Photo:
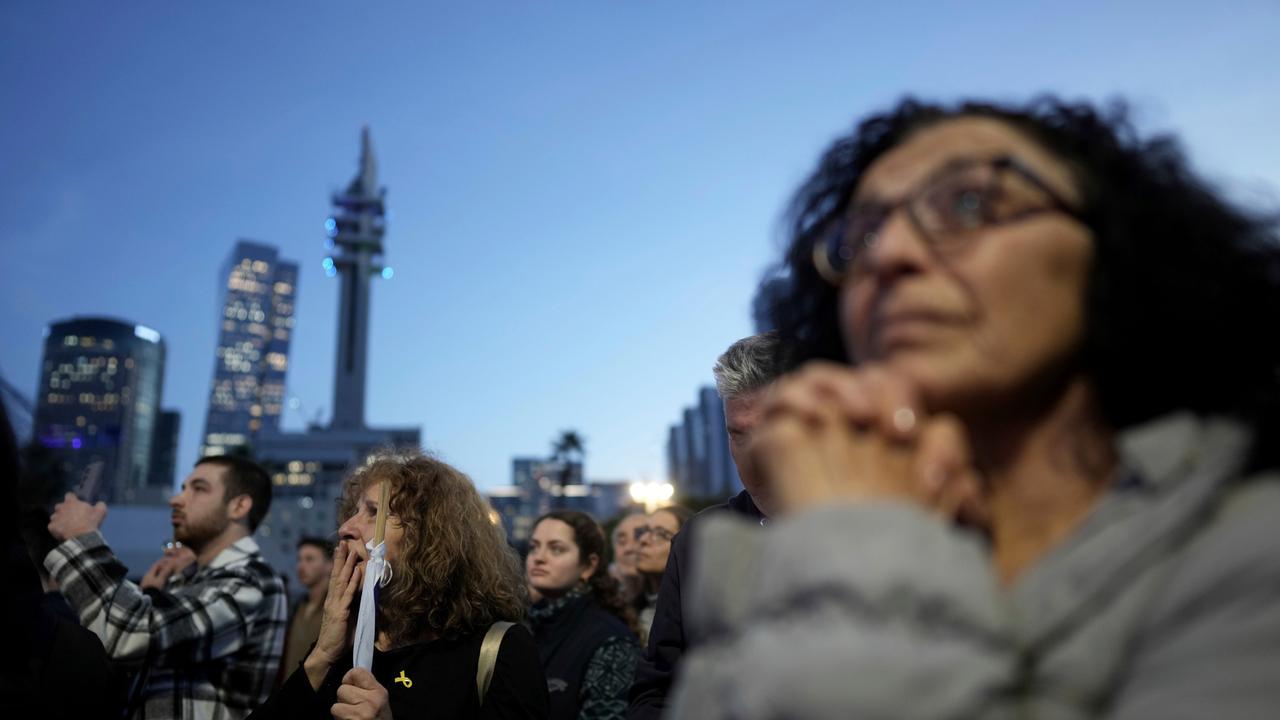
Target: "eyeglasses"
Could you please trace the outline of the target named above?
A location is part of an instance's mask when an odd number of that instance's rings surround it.
[[[989,159],[965,159],[950,163],[936,172],[917,189],[895,202],[859,201],[851,207],[837,227],[816,241],[813,250],[813,262],[816,270],[829,284],[838,285],[850,275],[866,273],[866,250],[877,244],[881,227],[898,208],[905,208],[908,219],[934,252],[946,253],[966,244],[981,230],[1049,212],[1060,212],[1080,221],[1081,215],[1041,178],[1013,156],[1000,156]]]
[[[642,526],[636,528],[634,532],[634,540],[639,541],[646,535],[651,533],[659,539],[665,542],[670,542],[676,534],[664,528],[658,527]]]

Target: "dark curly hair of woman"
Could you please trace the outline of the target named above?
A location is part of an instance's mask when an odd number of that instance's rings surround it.
[[[1078,361],[1096,385],[1105,418],[1117,430],[1179,408],[1203,414],[1232,414],[1257,424],[1263,435],[1257,447],[1277,447],[1280,349],[1280,259],[1276,217],[1234,207],[1214,188],[1192,172],[1177,141],[1168,135],[1142,139],[1130,123],[1125,105],[1117,103],[1103,110],[1042,96],[1021,107],[969,101],[947,106],[906,98],[890,111],[867,118],[831,145],[791,202],[786,218],[790,242],[780,269],[789,282],[768,301],[767,312],[781,336],[780,359],[789,370],[810,359],[849,360],[839,335],[837,289],[819,277],[811,262],[814,242],[841,218],[864,172],[882,155],[922,129],[956,117],[983,117],[1005,122],[1067,163],[1083,198],[1080,217],[1093,233],[1094,253],[1086,299],[1086,337]]]
[[[600,525],[587,513],[569,510],[555,510],[540,516],[534,524],[535,529],[544,519],[555,519],[565,523],[572,529],[574,542],[578,546],[580,562],[587,562],[593,554],[598,558],[597,566],[587,582],[590,594],[600,607],[622,620],[632,632],[636,633],[636,612],[624,601],[616,581],[607,573],[605,534]]]

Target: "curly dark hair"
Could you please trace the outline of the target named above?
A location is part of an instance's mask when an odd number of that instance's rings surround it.
[[[390,481],[388,515],[395,517],[404,529],[399,563],[393,568],[394,578],[381,594],[379,623],[397,645],[412,642],[430,634],[452,638],[481,630],[498,620],[520,622],[527,604],[527,592],[518,556],[507,543],[503,530],[491,520],[490,507],[464,473],[439,460],[415,450],[379,451],[347,478],[341,503],[341,518],[351,517],[360,498],[373,482]]]
[[[580,562],[584,563],[594,554],[598,559],[596,567],[587,582],[590,594],[600,607],[622,620],[632,632],[636,632],[636,613],[623,599],[616,581],[608,574],[606,561],[606,542],[603,528],[589,515],[580,511],[566,510],[555,510],[540,516],[534,524],[534,528],[546,519],[554,519],[565,523],[571,528],[579,553]]]
[[[1086,299],[1086,335],[1080,355],[1081,368],[1095,383],[1105,420],[1116,430],[1176,409],[1238,415],[1259,425],[1267,436],[1276,427],[1280,349],[1280,256],[1276,217],[1233,207],[1215,188],[1193,174],[1176,139],[1165,135],[1142,139],[1129,120],[1126,105],[1118,102],[1101,109],[1044,96],[1020,106],[975,102],[941,105],[906,98],[886,113],[873,115],[831,145],[793,197],[786,216],[789,245],[780,269],[790,280],[766,307],[781,336],[780,361],[789,370],[813,358],[849,362],[840,334],[837,312],[837,290],[819,276],[811,261],[814,242],[842,216],[864,172],[879,157],[924,128],[958,117],[983,117],[1005,122],[1066,163],[1083,198],[1080,219],[1092,230],[1094,253]]]

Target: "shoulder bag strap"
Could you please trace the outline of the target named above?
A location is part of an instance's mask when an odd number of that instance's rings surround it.
[[[480,649],[476,677],[476,683],[479,700],[479,704],[483,706],[493,675],[498,653],[503,636],[513,623],[505,621],[499,621],[492,624],[485,635]]]

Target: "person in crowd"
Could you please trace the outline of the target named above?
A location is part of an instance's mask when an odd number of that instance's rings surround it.
[[[618,582],[624,602],[633,603],[642,596],[644,581],[636,567],[639,544],[635,536],[636,529],[644,525],[646,517],[644,513],[632,513],[624,516],[615,526],[611,536],[612,542],[613,560],[608,569],[610,575]]]
[[[525,564],[529,582],[543,598],[532,606],[528,613],[551,700],[551,719],[556,720],[614,719],[624,717],[627,696],[638,652],[634,632],[634,612],[623,602],[615,582],[604,569],[605,537],[600,525],[586,513],[564,510],[549,512],[535,522]]]
[[[262,558],[251,535],[267,513],[271,500],[270,479],[257,464],[239,457],[213,456],[200,459],[183,483],[181,492],[170,500],[174,537],[195,553],[198,571],[188,580],[145,590],[126,579],[127,570],[117,559],[98,530],[108,510],[104,503],[88,504],[70,493],[55,508],[47,528],[60,543],[43,562],[83,624],[98,634],[108,654],[119,667],[137,668],[129,701],[133,716],[150,718],[243,717],[266,698],[276,674],[283,643],[287,606],[283,584]]]
[[[294,605],[286,635],[285,649],[281,669],[282,679],[290,674],[306,657],[319,635],[330,577],[333,573],[333,543],[323,538],[307,536],[300,539],[296,547],[296,575],[306,594]]]
[[[1280,522],[1279,480],[1280,249],[1274,219],[1237,208],[1192,173],[1173,139],[1142,139],[1119,111],[1043,98],[1022,106],[970,102],[943,106],[907,100],[836,141],[796,196],[787,264],[793,285],[771,308],[789,363],[806,363],[783,379],[767,401],[753,454],[786,517],[759,534],[717,517],[702,527],[686,626],[698,645],[685,659],[671,714],[678,718],[854,717],[1257,718],[1280,708]]]
[[[0,545],[3,549],[5,588],[0,594],[0,626],[5,642],[5,651],[0,659],[0,718],[37,717],[58,720],[102,719],[115,720],[121,712],[113,669],[99,638],[81,625],[62,600],[54,598],[47,574],[37,571],[37,562],[33,558],[40,548],[55,545],[44,530],[44,521],[33,524],[28,513],[32,508],[23,507],[19,483],[32,479],[24,474],[18,449],[4,404],[0,402]],[[68,678],[74,679],[74,687],[68,687]]]
[[[750,450],[766,399],[779,374],[778,339],[776,332],[766,332],[737,340],[718,358],[713,368],[717,391],[722,400],[730,451],[744,489],[726,502],[703,510],[672,540],[665,570],[662,575],[643,656],[638,662],[633,684],[629,693],[628,719],[637,720],[658,720],[667,705],[667,698],[682,655],[687,649],[688,639],[683,626],[683,580],[692,562],[692,530],[706,518],[725,513],[744,518],[758,527],[765,525],[768,518],[777,512],[774,494],[753,465]]]
[[[634,536],[640,547],[637,553],[636,568],[644,581],[644,594],[639,598],[637,613],[637,627],[641,646],[646,645],[656,608],[660,584],[668,562],[673,540],[687,521],[693,516],[692,510],[679,505],[673,505],[656,510],[645,518],[645,523],[635,529]]]
[[[253,716],[257,720],[269,718],[547,718],[547,689],[532,636],[519,622],[527,604],[518,555],[507,544],[502,529],[489,520],[489,507],[466,475],[442,461],[415,451],[377,452],[346,480],[342,500],[342,518],[318,639],[301,665]],[[382,484],[387,482],[388,500],[385,516],[386,571],[377,598],[376,633],[371,671],[353,667],[352,641],[366,560],[373,545]],[[491,629],[496,631],[497,651],[489,666],[489,683],[482,696],[482,652]]]

